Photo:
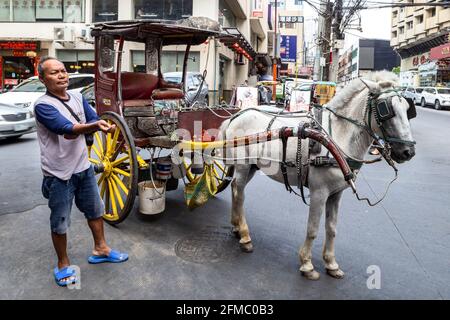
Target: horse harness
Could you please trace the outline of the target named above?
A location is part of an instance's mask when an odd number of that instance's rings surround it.
[[[323,123],[322,119],[325,118],[328,130],[327,134],[332,135],[330,118],[331,114],[351,122],[356,125],[365,129],[369,134],[379,145],[382,149],[382,155],[391,167],[393,167],[397,175],[397,170],[393,161],[390,156],[390,143],[399,143],[409,145],[415,145],[416,141],[410,141],[397,138],[389,137],[383,126],[384,122],[394,117],[395,114],[392,103],[392,98],[396,96],[403,97],[395,90],[388,90],[378,94],[370,93],[367,101],[365,123],[360,123],[355,120],[339,114],[334,110],[326,106],[315,105],[314,107],[318,109],[318,114],[313,117],[313,121],[308,124],[323,130]],[[306,156],[302,152],[302,140],[299,136],[295,164],[291,162],[286,162],[287,138],[282,138],[282,160],[280,167],[286,190],[301,197],[303,202],[308,206],[304,193],[304,186],[308,187],[308,175],[310,166],[319,167],[338,167],[337,161],[328,152],[322,155],[320,143],[311,141],[308,147]],[[295,167],[297,171],[297,185],[300,191],[300,196],[289,184],[287,172],[287,167]],[[353,172],[361,169],[365,161],[354,159],[350,157],[346,157],[346,161]],[[408,120],[415,118],[417,114],[414,102],[410,99],[405,98],[409,104],[407,115]],[[382,134],[380,138],[372,128],[372,117],[374,117],[376,123]],[[268,131],[276,117],[276,114],[269,124]],[[383,93],[389,93],[388,97],[380,98]],[[381,161],[381,156],[380,158],[366,163]],[[279,132],[282,133],[287,127],[282,127]],[[328,111],[328,116],[324,115],[324,111]],[[320,154],[316,156],[311,156],[314,154]],[[308,159],[305,163],[304,158]],[[281,134],[282,137],[286,136]]]

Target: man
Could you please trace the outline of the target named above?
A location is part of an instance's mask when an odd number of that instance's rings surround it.
[[[110,132],[115,130],[115,126],[111,126],[105,121],[99,119],[97,115],[80,93],[71,93],[67,92],[69,80],[64,64],[55,58],[48,57],[42,59],[38,67],[40,81],[47,87],[47,92],[36,101],[34,108],[36,118],[38,139],[41,151],[41,165],[44,176],[42,186],[43,196],[49,200],[48,204],[51,211],[50,218],[52,241],[58,257],[58,263],[54,271],[54,276],[58,285],[66,286],[77,281],[74,270],[70,267],[70,262],[67,253],[67,240],[66,233],[70,223],[70,217],[73,200],[78,208],[85,216],[94,238],[94,246],[93,255],[88,258],[89,263],[112,262],[122,262],[128,260],[128,255],[111,249],[106,243],[104,233],[102,216],[104,212],[104,206],[98,190],[93,168],[88,159],[85,135],[100,130],[104,132]],[[74,113],[81,122],[77,121]]]

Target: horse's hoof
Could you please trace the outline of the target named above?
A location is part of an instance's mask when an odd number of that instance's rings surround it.
[[[250,253],[253,252],[253,246],[251,242],[247,243],[241,243],[240,246],[241,250],[246,253]]]
[[[332,277],[337,279],[341,279],[344,278],[345,273],[340,269],[335,270],[331,270],[327,269],[327,274]]]
[[[314,270],[310,271],[303,271],[301,272],[302,276],[306,277],[309,280],[319,280],[320,277],[320,273]]]

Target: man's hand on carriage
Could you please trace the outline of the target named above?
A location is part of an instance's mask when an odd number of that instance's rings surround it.
[[[96,122],[98,129],[106,133],[114,133],[116,126],[115,125],[111,125],[107,122],[104,120],[100,120]]]

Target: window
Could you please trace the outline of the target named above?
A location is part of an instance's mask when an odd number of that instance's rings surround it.
[[[73,23],[79,23],[84,21],[84,1],[65,0],[64,3],[64,22]]]
[[[392,38],[397,38],[397,31],[393,31],[392,34]]]
[[[413,22],[412,21],[408,21],[406,24],[406,29],[409,30],[413,28]]]
[[[10,91],[19,92],[43,92],[47,91],[45,86],[41,81],[37,79],[35,79],[24,82],[16,87],[12,90]]]
[[[437,16],[436,15],[436,8],[429,8],[431,9],[427,9],[427,15],[429,18]]]
[[[11,9],[9,0],[4,0],[0,2],[0,21],[10,21],[10,11]]]
[[[85,1],[79,0],[0,0],[0,22],[10,21],[17,22],[56,21],[72,22],[79,23],[84,21],[84,5]]]
[[[230,8],[225,1],[219,1],[219,22],[221,26],[226,27],[236,27],[236,19],[233,13]]]
[[[192,16],[192,4],[193,0],[150,0],[152,1],[144,0],[135,0],[135,19],[159,19],[176,20],[186,18]]]
[[[94,78],[92,77],[72,77],[74,78],[70,78],[69,81],[68,90],[76,89],[85,87],[93,83],[94,82]]]
[[[423,23],[424,19],[423,14],[415,17],[416,21],[416,24],[420,24]]]
[[[398,11],[396,10],[392,12],[392,16],[393,18],[397,18],[398,14]]]
[[[399,27],[399,32],[400,36],[402,34],[404,34],[404,27],[402,26],[403,27]]]
[[[17,0],[13,1],[13,21],[18,22],[31,22],[35,21],[35,1],[33,0]]]
[[[58,50],[57,55],[58,59],[62,61],[65,65],[66,69],[69,73],[79,72],[80,73],[95,73],[95,62],[94,51],[90,50]]]
[[[118,0],[93,0],[93,22],[97,22],[112,21],[118,20]]]
[[[62,0],[55,1],[51,0],[37,0],[36,3],[36,20],[62,20],[63,16],[62,5]]]

